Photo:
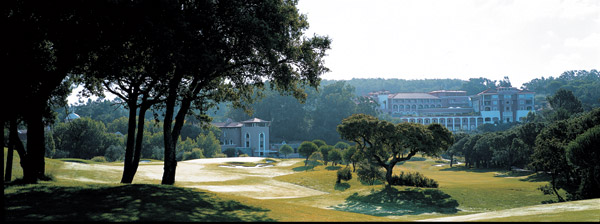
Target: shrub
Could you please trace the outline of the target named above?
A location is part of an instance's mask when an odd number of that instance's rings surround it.
[[[341,179],[342,180],[348,181],[352,179],[352,177],[351,170],[347,167],[344,168],[337,171],[337,179],[336,183],[341,183]]]
[[[204,156],[202,150],[203,149],[197,148],[193,148],[191,152],[184,152],[183,155],[183,160],[187,160],[196,159],[204,158]]]
[[[372,185],[378,180],[385,180],[385,171],[379,167],[363,162],[362,162],[358,164],[358,167],[356,171],[358,178],[361,182],[364,182],[370,185]]]
[[[390,184],[393,185],[411,186],[420,187],[427,187],[436,188],[438,187],[438,183],[434,180],[426,177],[420,173],[416,172],[412,173],[413,172],[408,172],[400,171],[402,172],[398,175],[393,175]]]
[[[309,162],[311,166],[317,166],[321,164],[319,161],[319,160],[323,161],[323,154],[321,152],[317,151],[311,154],[309,158]]]
[[[226,155],[228,156],[226,157],[235,157],[236,155],[236,149],[234,148],[229,148],[225,149],[223,153]]]
[[[125,150],[124,147],[117,145],[110,145],[106,151],[104,156],[107,161],[111,162],[123,160],[124,154],[125,154]]]
[[[104,156],[96,156],[92,158],[91,161],[96,162],[107,162],[107,161]]]
[[[284,155],[285,155],[286,159],[288,157],[286,156],[294,152],[293,148],[289,145],[286,144],[286,145],[281,146],[281,148],[279,150],[280,153]]]
[[[222,153],[217,153],[215,154],[214,154],[213,158],[227,158],[228,156],[226,154]]]

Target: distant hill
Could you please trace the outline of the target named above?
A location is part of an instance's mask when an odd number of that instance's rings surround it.
[[[339,81],[344,81],[350,85],[356,87],[355,94],[361,96],[367,95],[370,92],[374,91],[387,90],[393,93],[400,92],[426,92],[438,90],[460,90],[462,85],[468,81],[457,79],[428,79],[416,80],[394,79],[372,78],[364,79],[366,78],[354,78],[350,80],[321,80],[321,87]]]

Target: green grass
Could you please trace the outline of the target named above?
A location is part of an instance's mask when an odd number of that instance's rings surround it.
[[[275,221],[265,215],[268,210],[242,204],[236,201],[221,199],[210,193],[198,191],[188,188],[163,185],[136,184],[122,185],[117,184],[87,185],[74,186],[49,183],[42,183],[40,184],[15,187],[5,190],[5,201],[6,221],[73,221],[86,222],[90,221],[113,222],[129,222],[133,221],[150,222],[255,222]]]
[[[5,185],[4,195],[7,220],[40,221],[59,221],[63,220],[96,221],[274,221],[412,221],[425,219],[487,212],[540,204],[545,201],[555,200],[554,196],[544,195],[536,188],[547,183],[544,176],[527,172],[509,172],[502,170],[468,169],[456,164],[453,168],[434,166],[440,162],[435,159],[420,157],[396,166],[395,171],[419,172],[439,183],[438,189],[395,186],[388,190],[381,184],[370,186],[359,182],[355,172],[353,178],[340,184],[335,183],[337,170],[346,165],[305,167],[302,159],[284,159],[251,163],[228,163],[227,165],[255,166],[259,164],[275,165],[274,169],[284,169],[294,173],[275,177],[274,180],[287,182],[325,192],[321,195],[298,198],[272,199],[253,199],[237,193],[210,193],[185,187],[200,184],[178,181],[175,186],[161,186],[159,181],[146,178],[139,174],[133,181],[138,184],[124,185],[118,184],[122,173],[122,163],[99,163],[83,160],[72,161],[86,164],[92,167],[97,164],[114,166],[114,169],[69,169],[69,165],[62,160],[46,159],[46,173],[56,178],[51,182],[43,181],[35,185]],[[599,210],[564,212],[492,219],[486,221],[593,221],[594,214],[598,214]],[[234,180],[200,183],[209,185],[250,185],[268,181],[269,177],[248,177]],[[22,177],[18,155],[14,155],[13,180]],[[225,170],[232,173],[243,171],[214,165],[203,167],[204,170]],[[277,167],[284,161],[297,161],[296,165]]]

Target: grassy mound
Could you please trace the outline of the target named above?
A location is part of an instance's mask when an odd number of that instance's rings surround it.
[[[377,216],[389,216],[416,215],[426,213],[434,213],[453,214],[458,212],[458,202],[440,190],[434,189],[408,188],[402,191],[400,191],[393,187],[386,187],[379,191],[366,195],[353,194],[347,198],[345,203],[331,207],[336,210],[352,212]]]
[[[172,186],[139,184],[123,185],[94,185],[72,186],[59,186],[51,184],[34,184],[36,185],[13,186],[4,189],[5,221],[72,221],[87,222],[92,221],[115,222],[143,221],[162,222],[208,222],[212,221],[225,222],[253,222],[274,221],[266,216],[267,210],[242,204],[236,201],[220,199],[211,193],[201,192],[191,189]]]

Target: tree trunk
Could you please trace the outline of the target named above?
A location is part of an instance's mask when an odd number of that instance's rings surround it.
[[[9,126],[9,141],[8,145],[7,158],[5,173],[5,182],[10,182],[12,178],[12,171],[14,148],[15,144],[14,140],[10,138],[10,136],[14,135],[15,134],[10,131],[14,129],[16,130],[16,119],[11,119]],[[2,143],[4,143],[4,139],[2,139]],[[4,134],[3,133],[2,138],[4,138]]]
[[[129,109],[128,128],[126,148],[125,153],[124,164],[124,168],[122,176],[121,183],[132,183],[134,173],[133,168],[133,159],[135,143],[136,123],[137,99],[137,97],[132,97],[132,99],[129,99],[128,105]]]
[[[386,170],[386,175],[385,177],[388,184],[386,187],[388,187],[392,186],[392,181],[393,167],[395,167],[391,164],[389,165],[384,167]]]
[[[36,108],[29,112],[27,119],[27,130],[28,128],[27,137],[28,141],[27,148],[27,162],[25,163],[28,168],[27,170],[24,170],[24,174],[23,179],[25,183],[37,183],[38,179],[46,180],[45,173],[45,164],[44,157],[45,153],[44,134],[44,128],[42,120],[43,118],[43,108]]]
[[[163,178],[161,183],[164,184],[171,185],[175,183],[176,165],[177,167],[176,154],[176,145],[182,128],[184,123],[185,117],[189,110],[194,97],[198,94],[201,89],[198,85],[198,81],[196,78],[188,85],[193,89],[190,94],[183,97],[179,110],[175,118],[175,124],[173,125],[174,108],[178,97],[178,87],[182,79],[181,74],[177,74],[169,83],[169,92],[167,96],[165,118],[163,126],[164,130],[165,152],[164,171]]]
[[[121,183],[132,183],[133,180],[138,168],[141,154],[141,150],[143,141],[143,136],[145,120],[145,112],[149,109],[147,104],[140,106],[140,111],[138,117],[137,126],[137,130],[135,138],[133,150],[129,164],[129,167],[126,172],[123,173],[123,178]],[[129,129],[128,132],[132,132]],[[130,123],[131,125],[131,118]],[[135,133],[135,127],[134,130]],[[128,140],[129,142],[129,137]]]
[[[164,170],[161,184],[173,185],[175,181],[175,176],[177,163],[176,158],[176,143],[177,139],[172,140],[172,123],[174,112],[174,108],[177,96],[177,90],[178,82],[172,81],[169,86],[169,92],[166,101],[166,106],[165,117],[163,123],[164,152]]]
[[[454,161],[453,158],[453,155],[450,155],[450,167],[451,169]]]

